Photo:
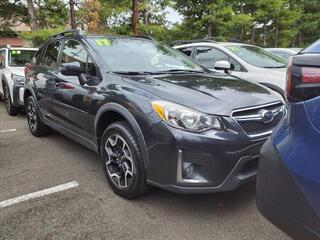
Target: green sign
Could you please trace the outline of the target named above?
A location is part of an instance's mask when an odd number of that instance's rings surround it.
[[[95,39],[95,43],[99,46],[110,46],[110,43],[108,39],[104,38],[99,38],[101,39]]]

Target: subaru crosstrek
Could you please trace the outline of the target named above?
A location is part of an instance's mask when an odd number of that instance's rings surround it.
[[[0,98],[3,98],[6,104],[6,109],[8,114],[13,116],[18,114],[20,110],[24,108],[23,104],[24,104],[23,98],[24,92],[24,69],[26,64],[30,63],[31,59],[37,50],[36,48],[32,48],[12,47],[9,45],[3,48],[0,48]]]
[[[289,63],[287,77],[287,86],[288,114],[279,126],[274,132],[270,140],[268,140],[262,149],[259,166],[257,186],[257,199],[258,207],[262,214],[274,224],[294,239],[301,240],[320,240],[320,234],[320,122],[320,56],[313,47],[296,56],[293,56]]]
[[[30,67],[26,70],[25,99],[27,118],[31,133],[35,136],[42,136],[50,132],[51,127],[100,154],[108,181],[115,193],[126,198],[134,198],[144,193],[150,185],[180,193],[204,193],[233,190],[256,175],[258,157],[261,146],[286,113],[281,98],[264,87],[220,73],[211,73],[178,51],[158,43],[147,37],[107,36],[88,36],[80,35],[75,32],[65,32],[52,37],[43,45],[35,56]]]

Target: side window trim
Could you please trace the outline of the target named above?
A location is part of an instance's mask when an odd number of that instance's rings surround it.
[[[238,71],[234,70],[232,71],[241,72],[248,72],[248,70],[240,63],[229,54],[223,51],[216,47],[212,46],[198,45],[200,46],[196,46],[196,48],[207,47],[208,48],[214,49],[223,53],[224,54],[230,59],[230,58],[238,64],[240,65],[240,69],[242,70]],[[194,51],[194,58],[196,61],[196,49]]]

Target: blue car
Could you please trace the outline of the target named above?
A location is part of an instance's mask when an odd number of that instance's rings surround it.
[[[276,226],[282,230],[294,239],[305,240],[320,240],[320,54],[316,51],[320,49],[320,42],[317,42],[304,50],[298,55],[291,58],[288,65],[286,94],[287,96],[287,115],[276,129],[271,137],[264,145],[261,151],[258,174],[257,185],[257,204],[261,213]]]

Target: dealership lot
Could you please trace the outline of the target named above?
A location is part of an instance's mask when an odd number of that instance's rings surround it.
[[[56,132],[45,138],[35,138],[30,135],[25,116],[9,117],[5,111],[4,103],[0,101],[0,202],[53,187],[74,182],[79,183],[68,189],[8,206],[0,209],[0,239],[140,239],[267,239],[277,239],[284,240],[288,238],[264,219],[256,210],[255,197],[255,184],[251,183],[233,192],[220,194],[200,195],[179,195],[155,189],[146,195],[136,200],[131,201],[125,200],[115,195],[106,183],[98,157],[92,152]]]

